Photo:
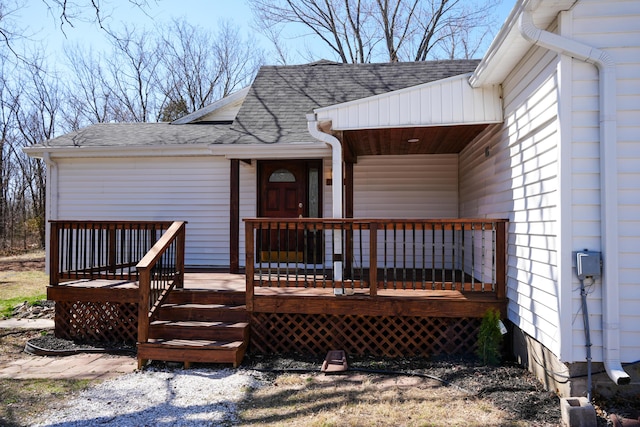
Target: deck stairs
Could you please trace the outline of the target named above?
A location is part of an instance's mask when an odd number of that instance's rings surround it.
[[[149,342],[138,344],[138,364],[143,365],[145,360],[155,360],[183,362],[187,368],[192,363],[229,363],[238,368],[241,363],[249,342],[249,316],[246,310],[244,292],[230,291],[214,291],[207,289],[174,289],[170,293],[164,303],[160,306],[156,317],[151,323],[149,329]]]

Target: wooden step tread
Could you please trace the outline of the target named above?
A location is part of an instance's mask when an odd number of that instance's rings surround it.
[[[242,341],[223,341],[201,340],[193,340],[171,339],[166,340],[162,339],[152,339],[148,341],[150,342],[140,345],[148,347],[165,348],[169,347],[173,348],[192,349],[198,349],[209,350],[213,349],[226,350],[234,350],[245,347],[247,345]]]
[[[210,328],[214,327],[235,328],[245,328],[250,324],[247,322],[232,322],[210,321],[186,321],[188,320],[181,321],[161,320],[157,320],[150,323],[150,326],[171,326],[175,327],[196,328]]]

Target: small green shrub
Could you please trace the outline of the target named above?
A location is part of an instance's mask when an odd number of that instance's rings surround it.
[[[484,364],[495,365],[499,364],[501,359],[502,335],[499,324],[500,320],[500,311],[493,309],[488,309],[483,318],[480,327],[478,337],[476,354]]]

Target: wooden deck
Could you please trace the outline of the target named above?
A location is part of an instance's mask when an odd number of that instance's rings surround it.
[[[354,222],[350,220],[299,221],[275,224],[276,231],[285,227],[300,233],[325,227],[325,237],[335,237],[330,242],[346,242],[347,259],[357,261],[345,263],[338,246],[325,248],[333,255],[333,263],[313,264],[256,260],[251,243],[247,252],[247,272],[236,275],[228,271],[185,268],[185,222],[154,223],[58,221],[52,223],[51,285],[48,289],[48,298],[56,301],[56,335],[68,339],[109,343],[137,343],[140,367],[149,359],[240,364],[245,351],[270,354],[294,352],[320,355],[339,347],[351,354],[401,356],[468,353],[473,351],[481,318],[492,308],[506,314],[504,243],[504,222],[457,221],[444,223],[429,221],[401,221],[388,226],[377,221]],[[258,221],[247,225],[247,236],[262,235],[261,227],[271,228],[274,224]]]
[[[496,308],[506,315],[506,300],[498,299],[495,292],[465,292],[443,289],[432,290],[412,289],[380,289],[375,297],[370,297],[368,289],[355,289],[347,295],[336,295],[333,288],[324,288],[272,286],[254,287],[254,300],[251,312],[272,313],[329,314],[341,315],[346,314],[357,314],[365,316],[396,316],[401,315],[427,317],[482,317],[488,308]],[[84,279],[48,287],[48,299],[70,301],[74,300],[98,302],[103,301],[112,301],[134,303],[138,302],[138,287],[137,282],[122,280],[93,280]],[[184,273],[184,289],[215,292],[245,292],[246,279],[244,274],[234,274],[226,272],[211,272],[200,271]]]

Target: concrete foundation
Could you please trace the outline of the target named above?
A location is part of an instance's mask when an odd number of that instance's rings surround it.
[[[548,390],[556,392],[560,397],[587,396],[587,361],[567,364],[560,361],[557,356],[539,342],[512,324],[510,324],[510,332],[512,351],[517,362],[523,365],[539,379]],[[624,395],[640,395],[640,363],[625,365],[624,369],[632,378],[630,385],[619,386],[613,383],[606,373],[602,363],[592,362],[592,394],[596,393],[609,397],[617,394]]]

